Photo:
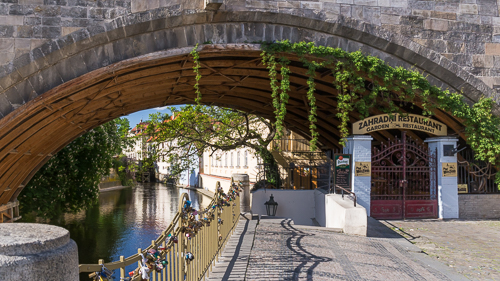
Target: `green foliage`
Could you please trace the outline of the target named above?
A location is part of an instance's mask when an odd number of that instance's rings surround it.
[[[128,161],[126,155],[122,154],[118,157],[114,159],[113,163],[113,167],[118,175],[122,186],[134,186],[135,184],[132,177],[132,172],[136,172],[138,169],[137,164],[133,161]]]
[[[196,95],[195,101],[199,106],[201,99],[201,92],[199,86],[199,82],[202,76],[201,75],[199,71],[200,65],[199,58],[199,54],[197,50],[199,44],[195,44],[197,45],[191,50],[190,54],[193,58],[194,63],[193,70],[196,75],[195,77],[195,81],[196,81],[194,86]]]
[[[315,77],[318,70],[330,70],[333,76],[332,83],[337,91],[337,106],[336,115],[340,122],[339,129],[341,138],[340,143],[345,145],[345,139],[349,133],[348,127],[350,113],[354,111],[359,112],[362,116],[367,117],[375,106],[381,111],[389,114],[398,113],[404,114],[398,105],[408,103],[421,105],[423,109],[423,115],[431,116],[436,108],[449,113],[463,122],[467,142],[476,153],[476,158],[490,163],[497,167],[500,167],[500,118],[492,114],[492,108],[494,101],[490,98],[482,98],[471,107],[466,103],[462,94],[443,90],[430,84],[424,76],[418,71],[401,67],[394,68],[389,66],[379,58],[364,55],[361,51],[349,53],[339,48],[317,46],[312,42],[303,42],[293,43],[286,40],[275,42],[260,42],[262,50],[261,56],[263,64],[268,68],[274,111],[276,118],[275,124],[276,130],[275,139],[283,138],[284,123],[290,88],[290,62],[286,55],[295,54],[308,70],[307,90],[307,97],[309,105],[309,126],[311,137],[310,143],[313,150],[317,148],[318,134],[316,130],[317,112],[315,93]],[[199,92],[198,82],[201,78],[199,71],[199,57],[194,48],[192,55],[195,59],[195,71],[197,75],[195,89]],[[500,173],[497,173],[497,182],[500,183]],[[197,97],[198,104],[201,93]]]
[[[210,106],[188,105],[180,108],[170,107],[172,115],[157,113],[150,115],[149,125],[144,133],[154,141],[149,142],[151,155],[154,161],[161,158],[170,163],[171,175],[175,176],[195,165],[199,157],[206,151],[215,156],[221,152],[248,146],[259,153],[264,146],[267,150],[268,144],[273,140],[275,133],[274,125],[263,118],[240,111],[225,108]]]
[[[288,62],[285,57],[289,54],[296,54],[308,70],[308,88],[307,96],[309,103],[309,116],[311,135],[311,147],[315,148],[317,140],[316,123],[315,85],[314,80],[317,69],[330,69],[334,78],[332,82],[337,91],[337,110],[336,115],[340,122],[339,128],[342,145],[349,133],[348,126],[350,112],[356,111],[367,117],[374,106],[386,113],[402,113],[397,105],[404,103],[421,104],[423,108],[423,115],[433,115],[433,110],[440,109],[445,111],[462,120],[465,127],[466,141],[476,153],[477,159],[486,161],[496,166],[500,166],[500,118],[492,114],[493,99],[489,98],[482,98],[471,107],[464,100],[463,95],[445,90],[432,86],[422,74],[415,70],[409,70],[401,67],[395,68],[389,66],[383,61],[376,57],[366,56],[359,51],[350,53],[346,52],[341,49],[322,46],[316,46],[311,42],[291,43],[286,40],[272,43],[262,43],[262,60],[267,65],[272,90],[273,104],[275,108],[277,130],[281,131],[286,109],[286,103],[282,96],[289,90],[289,75]],[[278,67],[287,68],[279,81],[277,76]],[[500,174],[497,174],[497,182],[500,182]]]
[[[121,137],[124,132],[128,130],[128,121],[118,119],[97,127],[76,139],[57,153],[37,172],[19,196],[21,211],[24,214],[35,212],[38,217],[52,218],[64,212],[77,212],[93,204],[97,200],[99,183],[103,175],[108,175],[110,170],[113,166],[113,157],[121,152],[121,148],[124,144]]]

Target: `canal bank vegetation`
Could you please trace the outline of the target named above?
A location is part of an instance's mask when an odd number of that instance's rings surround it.
[[[290,56],[296,56],[308,70],[307,91],[307,99],[309,110],[308,118],[309,122],[311,150],[315,150],[319,136],[316,130],[317,114],[315,80],[317,73],[332,73],[332,83],[336,89],[337,107],[334,114],[340,121],[339,127],[341,144],[345,144],[345,139],[348,135],[349,117],[352,111],[358,112],[366,119],[375,108],[389,114],[408,114],[402,109],[406,107],[412,108],[419,106],[423,115],[432,116],[436,110],[443,110],[458,119],[463,124],[466,142],[475,152],[477,160],[485,161],[500,168],[500,118],[492,113],[495,102],[492,98],[482,97],[472,105],[468,104],[462,94],[439,88],[430,84],[424,74],[415,69],[408,69],[401,67],[393,68],[377,57],[365,55],[360,51],[350,53],[338,48],[316,46],[314,42],[299,42],[295,43],[285,40],[273,42],[260,42],[262,51],[262,61],[268,68],[275,116],[276,139],[281,138],[285,130],[284,123],[290,88]],[[200,64],[196,46],[191,53],[195,63],[194,70],[196,78],[195,87],[198,105],[202,98],[198,83],[202,78],[199,70]],[[500,184],[500,172],[495,180]]]
[[[63,213],[75,213],[92,205],[97,201],[99,190],[98,185],[102,177],[109,174],[110,170],[114,165],[115,156],[120,154],[123,146],[128,144],[125,137],[129,129],[128,119],[116,119],[93,129],[76,139],[58,152],[34,175],[19,197],[22,215],[33,214],[39,217],[51,219],[57,217]]]

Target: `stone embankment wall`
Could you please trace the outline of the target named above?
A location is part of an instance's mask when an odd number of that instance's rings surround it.
[[[225,4],[219,9],[229,11],[265,11],[297,15],[332,22],[343,18],[352,18],[382,27],[390,33],[399,34],[410,38],[415,42],[438,52],[481,79],[492,88],[500,88],[500,27],[499,6],[496,0],[453,0],[431,1],[401,0],[316,0],[308,1],[286,0],[224,0]],[[53,39],[92,25],[102,25],[123,15],[157,9],[165,9],[167,14],[176,15],[203,10],[203,0],[25,0],[0,0],[0,65],[7,64],[20,55],[39,46],[48,39]]]
[[[500,194],[462,194],[458,196],[459,200],[459,219],[500,219]]]

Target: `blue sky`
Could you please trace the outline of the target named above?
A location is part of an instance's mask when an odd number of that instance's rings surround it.
[[[130,129],[134,128],[137,124],[141,122],[141,120],[145,121],[149,118],[149,114],[158,112],[170,114],[170,110],[167,110],[168,106],[164,106],[166,107],[159,107],[136,112],[123,117],[128,118],[130,125]],[[177,107],[181,107],[179,106],[174,106]]]

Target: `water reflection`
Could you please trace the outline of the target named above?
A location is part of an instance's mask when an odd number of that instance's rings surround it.
[[[202,196],[191,190],[180,189],[176,187],[153,183],[141,185],[133,188],[101,192],[98,205],[77,214],[66,214],[61,217],[56,224],[69,230],[71,238],[77,242],[79,255],[79,263],[97,263],[99,259],[104,259],[104,263],[119,260],[120,255],[127,257],[137,253],[137,247],[145,248],[167,228],[177,212],[180,194],[188,192],[195,209],[207,207],[210,201],[207,197]],[[80,280],[90,280],[87,274],[81,274]],[[132,271],[136,265],[127,267],[126,272]]]

